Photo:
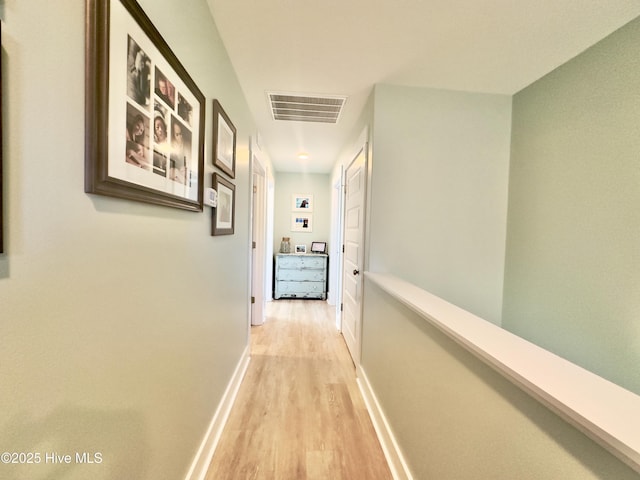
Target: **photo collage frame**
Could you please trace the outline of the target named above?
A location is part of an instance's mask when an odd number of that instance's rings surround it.
[[[205,101],[204,96],[152,22],[135,0],[87,0],[85,109],[86,113],[85,192],[201,212],[204,205],[204,157]],[[211,235],[234,234],[235,214],[235,186],[231,180],[235,178],[236,158],[236,129],[217,98],[213,103],[213,165],[220,171],[213,174],[212,187],[217,193],[217,207],[213,207]]]

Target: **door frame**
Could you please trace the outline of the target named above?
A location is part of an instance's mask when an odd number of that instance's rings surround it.
[[[329,258],[332,259],[332,264],[329,269],[329,282],[328,303],[335,307],[335,318],[337,331],[341,331],[342,325],[341,321],[342,317],[341,305],[342,303],[342,259],[343,229],[344,175],[344,167],[340,164],[339,174],[334,177],[332,184],[332,216],[330,240],[331,249],[329,253]]]
[[[343,327],[342,316],[344,292],[344,259],[346,204],[346,173],[349,167],[360,155],[364,155],[364,188],[363,205],[362,248],[362,252],[359,260],[360,264],[361,291],[359,307],[359,317],[360,327],[355,338],[356,342],[354,364],[357,372],[360,368],[362,347],[364,282],[364,275],[368,267],[369,227],[369,213],[371,185],[371,156],[370,143],[368,138],[369,129],[365,128],[359,137],[351,154],[348,158],[346,165],[341,166],[341,199],[340,203],[341,213],[339,223],[340,234],[339,273],[339,301],[337,307],[339,311],[339,316],[336,321],[340,332],[343,334]]]
[[[254,141],[250,138],[250,199],[249,206],[250,210],[249,221],[250,234],[249,255],[249,284],[250,288],[249,309],[249,325],[263,325],[265,318],[265,309],[267,298],[266,292],[268,284],[267,279],[268,272],[266,251],[267,245],[268,218],[267,211],[267,170],[261,157],[261,151]]]

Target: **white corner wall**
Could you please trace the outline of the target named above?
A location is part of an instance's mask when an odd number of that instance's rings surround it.
[[[2,35],[6,254],[0,256],[0,452],[102,453],[102,463],[91,465],[0,465],[1,478],[134,479],[184,478],[248,340],[248,136],[255,127],[205,1],[191,0],[187,9],[181,0],[143,0],[139,1],[206,97],[205,186],[211,186],[211,101],[218,98],[238,129],[235,236],[210,237],[211,209],[197,213],[84,194],[84,1],[6,0],[1,3]]]
[[[511,96],[480,94],[420,88],[376,85],[374,95],[373,158],[370,222],[369,270],[390,273],[413,283],[496,324],[500,324],[501,316],[506,227],[511,117]]]

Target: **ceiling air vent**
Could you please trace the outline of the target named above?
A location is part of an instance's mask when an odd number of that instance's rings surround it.
[[[301,96],[293,94],[268,93],[269,100],[273,117],[276,120],[309,122],[330,123],[334,124],[338,122],[346,97],[334,96]]]

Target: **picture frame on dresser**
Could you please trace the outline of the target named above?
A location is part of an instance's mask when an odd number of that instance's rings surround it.
[[[303,254],[306,253],[306,245],[295,245],[295,253],[299,253]]]
[[[311,253],[319,253],[323,254],[326,253],[326,242],[312,241],[310,249]]]
[[[212,188],[217,191],[217,207],[212,209],[212,236],[225,235],[234,234],[235,214],[235,185],[218,173],[214,173],[213,176]]]
[[[150,19],[135,0],[86,0],[85,147],[85,192],[195,211],[203,211],[205,97]]]
[[[231,178],[235,178],[236,154],[236,129],[226,112],[218,100],[214,98],[213,103],[213,158],[214,166],[216,166]]]

